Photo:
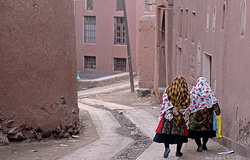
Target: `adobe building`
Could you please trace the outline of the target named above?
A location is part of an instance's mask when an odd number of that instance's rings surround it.
[[[250,21],[246,18],[250,16],[250,12],[246,9],[250,6],[250,2],[246,0],[233,1],[225,0],[221,1],[213,0],[208,1],[192,0],[155,0],[157,1],[152,5],[156,7],[156,24],[157,28],[155,34],[156,35],[155,48],[154,85],[153,89],[160,101],[162,92],[171,81],[178,75],[182,75],[187,79],[190,89],[196,80],[202,76],[208,80],[218,99],[222,111],[223,129],[223,139],[216,139],[225,146],[234,150],[244,156],[250,157],[250,123],[249,96],[250,76],[249,72],[250,64],[250,56],[248,53],[250,49],[250,26]]]
[[[91,77],[100,77],[119,73],[128,72],[129,70],[126,36],[127,30],[125,26],[123,6],[122,0],[97,1],[95,0],[75,0],[75,2],[76,39],[77,57],[77,68],[83,75]],[[137,49],[138,27],[140,18],[144,15],[151,15],[155,13],[154,9],[151,5],[147,5],[147,3],[151,3],[150,0],[126,0],[126,7],[128,23],[131,54],[133,72],[139,72],[138,66]]]
[[[8,144],[10,140],[17,141],[28,139],[34,139],[39,140],[46,137],[59,138],[68,137],[79,132],[79,110],[77,104],[76,79],[76,59],[75,36],[74,13],[74,1],[59,1],[55,0],[47,1],[40,1],[28,0],[24,1],[14,0],[2,0],[0,3],[0,14],[1,18],[0,25],[0,52],[1,56],[0,61],[0,81],[1,85],[0,94],[0,145]]]

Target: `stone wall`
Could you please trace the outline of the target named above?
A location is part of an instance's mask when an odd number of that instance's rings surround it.
[[[0,100],[0,138],[0,144],[8,144],[8,140],[12,140],[17,141],[27,139],[39,139],[48,137],[59,138],[68,137],[79,132],[79,110],[77,105],[76,70],[76,56],[75,37],[74,12],[74,1],[58,0],[27,0],[23,1],[17,0],[1,0],[0,3],[0,52],[1,56],[0,61]]]

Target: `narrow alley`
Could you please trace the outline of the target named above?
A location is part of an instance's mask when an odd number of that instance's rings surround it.
[[[195,140],[189,139],[176,154],[176,145],[170,145],[170,152],[167,159],[200,160],[245,160],[250,159],[250,121],[249,98],[250,58],[249,54],[250,30],[249,12],[250,0],[231,1],[227,0],[220,1],[214,0],[207,1],[195,0],[38,0],[1,0],[0,5],[1,16],[0,27],[1,42],[0,77],[1,84],[0,99],[0,160],[159,160],[163,158],[165,148],[163,144],[153,142],[155,131],[159,122],[158,117],[161,110],[160,100],[166,88],[177,75],[185,77],[185,86],[178,91],[169,89],[170,95],[185,92],[185,98],[173,106],[172,102],[166,103],[172,111],[167,111],[166,118],[178,120],[183,118],[182,113],[189,113],[181,110],[189,106],[196,108],[192,113],[212,107],[205,104],[199,105],[192,99],[193,105],[188,104],[188,93],[200,77],[204,77],[208,81],[207,92],[200,97],[201,101],[212,100],[214,106],[220,107],[220,114],[222,130],[222,139],[210,139],[207,144],[208,149],[198,152]],[[212,115],[202,114],[203,118],[197,124],[212,120]],[[142,97],[137,94],[137,89],[154,92]],[[179,125],[185,125],[173,120],[177,127],[176,131],[181,131]],[[210,131],[211,123],[202,126]],[[131,93],[131,81],[134,85],[135,93]],[[214,94],[208,98],[204,98],[208,94]],[[202,147],[206,149],[206,139]],[[171,112],[176,116],[167,116]],[[165,141],[167,152],[169,147]],[[192,96],[196,92],[190,91]],[[169,98],[173,100],[180,98]],[[188,114],[184,118],[188,119]]]
[[[98,136],[103,137],[98,140],[103,141],[100,139],[109,139],[111,135],[113,141],[117,141],[115,136],[106,131],[106,135],[102,135],[109,126],[116,124],[119,119],[111,121],[109,119],[111,114],[103,110],[116,111],[128,118],[130,122],[132,122],[148,139],[148,143],[149,144],[145,144],[145,137],[140,144],[145,146],[138,149],[138,152],[143,152],[140,155],[136,154],[134,150],[126,149],[132,147],[130,146],[136,142],[129,139],[125,140],[127,144],[126,148],[119,150],[119,148],[115,146],[116,150],[111,149],[107,147],[105,141],[104,143],[98,142],[102,144],[102,145],[96,148],[92,148],[91,150],[94,150],[94,155],[100,157],[95,159],[103,159],[104,155],[108,155],[108,153],[112,152],[113,156],[106,158],[109,159],[135,159],[140,160],[163,159],[163,144],[157,144],[152,142],[152,138],[154,137],[156,127],[158,123],[158,115],[160,110],[160,106],[155,100],[153,96],[151,95],[145,98],[138,98],[136,93],[131,93],[130,90],[129,81],[122,81],[117,84],[113,84],[97,88],[95,88],[78,92],[79,102],[79,107],[82,109],[86,109],[90,114],[93,120],[94,125],[99,127],[97,129],[103,128],[103,129]],[[221,155],[218,154],[219,152],[228,151],[229,149],[223,146],[212,140],[210,140],[208,145],[209,149],[208,151],[204,151],[201,153],[196,152],[196,146],[194,142],[190,139],[188,143],[183,147],[184,156],[180,158],[175,157],[175,145],[172,145],[170,155],[167,159],[200,159],[245,159],[237,154]],[[83,152],[75,153],[79,152],[77,151],[68,156],[64,159],[70,159],[70,156],[75,156],[79,159],[84,156]],[[120,138],[118,142],[120,147],[124,144],[124,139]],[[106,113],[106,115],[98,116],[94,112]],[[138,133],[131,129],[130,137],[134,134]],[[139,84],[138,83],[138,77],[135,78],[135,84]],[[113,133],[116,133],[116,131],[113,127]],[[91,159],[91,157],[86,157],[86,159]],[[113,144],[111,140],[109,145]],[[128,121],[122,122],[125,123],[129,123]],[[136,85],[135,91],[138,89]],[[92,106],[92,109],[87,106]],[[95,112],[93,109],[95,107]],[[105,154],[103,152],[108,152]],[[105,150],[108,149],[109,151]]]
[[[136,93],[130,93],[130,85],[128,80],[122,80],[115,83],[99,87],[84,90],[78,92],[78,103],[80,110],[80,116],[82,123],[82,130],[78,137],[69,139],[51,140],[46,140],[39,142],[22,142],[18,145],[12,144],[0,147],[0,160],[11,160],[15,159],[24,160],[30,159],[45,160],[100,160],[98,159],[107,160],[123,159],[126,160],[133,159],[142,160],[163,159],[163,144],[157,144],[152,142],[152,138],[155,133],[155,129],[158,122],[158,114],[161,106],[155,102],[154,96],[150,95],[144,98],[138,98]],[[183,157],[179,158],[175,157],[175,146],[171,145],[171,151],[168,159],[183,159],[187,160],[200,159],[229,159],[246,160],[246,158],[242,157],[236,153],[225,155],[219,155],[218,152],[228,151],[229,149],[212,140],[209,141],[208,146],[208,151],[203,151],[202,153],[196,152],[196,147],[193,141],[191,139],[183,148]],[[138,77],[135,78],[135,85],[138,84]],[[136,85],[134,89],[138,89]]]

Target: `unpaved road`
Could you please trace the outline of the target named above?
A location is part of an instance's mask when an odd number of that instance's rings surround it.
[[[120,81],[114,84],[109,85],[78,92],[80,113],[80,117],[82,124],[82,129],[78,139],[45,140],[38,142],[24,142],[12,143],[8,146],[0,146],[0,160],[79,160],[96,160],[100,159],[104,160],[113,159],[132,159],[143,160],[162,159],[163,149],[163,145],[161,144],[151,143],[155,128],[158,122],[157,119],[160,108],[152,95],[145,98],[138,98],[136,93],[131,93],[130,91],[129,80],[125,81]],[[196,147],[193,141],[189,140],[187,144],[183,146],[183,151],[184,155],[181,159],[190,160],[197,159],[228,159],[247,160],[237,154],[223,155],[218,155],[218,152],[228,150],[228,149],[211,140],[208,143],[208,150],[201,153],[196,152]],[[177,159],[175,156],[175,146],[172,144],[170,154],[168,159]],[[137,85],[138,78],[134,80]]]
[[[81,133],[78,135],[80,139],[69,138],[71,139],[65,139],[53,140],[45,139],[41,141],[37,142],[30,142],[26,141],[20,142],[12,142],[7,146],[0,146],[0,160],[57,160],[61,158],[66,158],[69,154],[74,152],[82,148],[86,148],[88,144],[93,145],[98,140],[100,143],[103,138],[100,134],[97,134],[97,131],[101,131],[103,129],[95,126],[92,118],[94,113],[86,110],[91,108],[91,106],[85,106],[79,102],[80,113],[81,125],[82,126]],[[119,81],[118,83],[96,88],[89,89],[78,93],[79,101],[88,97],[94,97],[101,100],[103,97],[98,95],[103,94],[107,95],[107,100],[114,99],[112,100],[120,101],[118,102],[124,104],[135,103],[132,105],[139,105],[144,103],[148,104],[152,102],[148,102],[144,99],[137,98],[137,94],[129,91],[130,86],[127,80],[125,81]],[[92,107],[92,110],[98,110],[98,114],[103,113],[110,115],[112,122],[116,123],[116,125],[112,126],[114,128],[105,128],[106,131],[102,131],[109,134],[108,131],[113,130],[120,127],[114,119],[114,118],[109,111],[104,111],[101,109],[97,109]],[[128,137],[120,136],[124,141],[129,142],[133,140]],[[115,148],[119,148],[121,145],[120,151],[123,147],[120,142],[118,146],[113,146]],[[87,154],[86,153],[81,159],[87,159]],[[111,93],[115,93],[116,96],[112,98]],[[106,142],[106,147],[112,145]],[[105,155],[108,153],[103,153],[102,158]],[[113,137],[115,141],[115,137],[111,136],[111,140]],[[95,152],[96,156],[101,154],[98,154]],[[91,159],[95,159],[93,156]]]

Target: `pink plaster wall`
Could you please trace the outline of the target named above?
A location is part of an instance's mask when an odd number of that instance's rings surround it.
[[[3,132],[9,139],[20,140],[28,138],[38,138],[51,136],[56,137],[65,137],[78,132],[79,123],[76,88],[76,60],[75,37],[75,31],[73,5],[73,1],[40,1],[28,0],[24,1],[14,0],[6,0],[0,2],[1,17],[0,28],[0,51],[1,55],[0,62],[0,81],[1,85],[0,94],[0,132]],[[16,128],[14,133],[9,130]]]
[[[195,66],[196,71],[201,69],[201,73],[196,73],[196,79],[199,76],[203,76],[204,71],[203,66],[204,62],[202,57],[204,53],[209,53],[212,57],[211,85],[215,92],[222,109],[223,123],[225,129],[224,136],[227,138],[249,147],[250,135],[249,136],[250,119],[249,115],[247,97],[249,91],[246,86],[249,86],[249,76],[247,68],[250,67],[249,63],[250,57],[247,53],[250,49],[248,43],[250,39],[248,32],[250,30],[246,27],[245,35],[241,36],[240,32],[241,28],[241,21],[243,1],[240,1],[228,3],[227,1],[223,2],[213,1],[200,2],[195,1],[194,3],[189,2],[175,1],[175,6],[180,6],[184,9],[188,8],[191,12],[195,12],[196,17],[195,20],[195,26],[190,25],[188,26],[188,38],[180,38],[176,35],[174,41],[183,48],[183,56],[184,58],[183,65],[186,70],[183,70],[183,74],[189,78],[189,82],[193,82],[192,77],[190,74],[191,60],[188,56],[194,57],[197,61],[197,47],[201,48],[201,66]],[[225,27],[222,30],[222,23],[223,7],[224,3],[226,7]],[[190,43],[190,37],[193,34],[189,32],[190,31],[195,28],[194,41]],[[215,27],[213,30],[213,15],[215,9],[215,16],[216,14]],[[178,21],[179,16],[176,10],[175,18]],[[209,23],[207,28],[207,15],[209,15]],[[175,28],[178,28],[178,23],[175,23]],[[188,14],[188,18],[190,19],[192,15]],[[250,22],[247,22],[246,26],[250,25]],[[250,3],[246,3],[248,7]],[[178,31],[174,34],[177,35]],[[195,5],[189,5],[191,4],[197,4]],[[249,12],[247,12],[248,17]]]
[[[77,65],[77,69],[85,73],[94,73],[111,74],[120,73],[114,71],[113,66],[113,61],[114,57],[119,58],[127,58],[127,50],[126,45],[114,45],[114,17],[124,17],[124,13],[120,11],[116,11],[116,1],[93,1],[93,11],[85,11],[85,1],[75,1],[75,12],[76,30],[77,52],[77,58],[78,62]],[[136,53],[135,39],[133,38],[136,34],[135,25],[136,27],[135,9],[134,0],[128,0],[126,6],[127,4],[128,19],[130,40],[133,70],[135,71]],[[91,44],[83,43],[83,16],[96,16],[96,44]],[[96,56],[96,69],[83,69],[83,56]],[[128,70],[128,64],[127,66],[127,72]]]
[[[124,17],[123,11],[116,11],[116,0],[108,1],[94,1],[94,7],[93,11],[85,11],[85,1],[77,0],[75,2],[75,9],[76,31],[77,53],[77,69],[84,73],[111,74],[121,73],[114,70],[114,65],[113,58],[126,58],[128,57],[126,45],[114,45],[114,17]],[[127,15],[128,19],[131,51],[132,59],[132,63],[133,71],[139,72],[138,69],[137,47],[138,27],[139,19],[145,14],[154,14],[154,9],[150,12],[144,12],[144,0],[126,0]],[[83,43],[83,16],[96,16],[96,44],[91,44]],[[83,57],[86,56],[92,56],[90,55],[96,56],[97,69],[83,69]],[[129,72],[128,63],[126,71]]]
[[[236,150],[243,155],[249,157],[250,137],[249,133],[250,123],[250,113],[248,107],[248,97],[250,81],[249,80],[250,76],[249,71],[250,65],[249,63],[250,57],[248,53],[250,48],[249,44],[250,38],[249,34],[250,28],[249,29],[250,22],[246,21],[245,35],[241,35],[242,10],[244,1],[248,9],[250,5],[250,2],[242,0],[240,1],[221,1],[213,0],[209,1],[189,0],[185,1],[177,0],[173,0],[173,15],[172,19],[173,27],[172,26],[173,35],[169,37],[169,33],[166,33],[166,38],[171,38],[166,41],[166,45],[173,43],[171,47],[173,52],[166,54],[171,54],[172,58],[165,61],[168,63],[173,63],[170,68],[166,68],[167,70],[172,72],[171,78],[173,78],[181,73],[188,81],[190,89],[197,78],[204,75],[206,68],[204,65],[205,61],[203,59],[205,53],[209,54],[212,58],[211,77],[211,85],[219,101],[222,111],[224,139],[220,141],[228,147]],[[225,20],[223,23],[223,5],[225,5]],[[181,60],[179,59],[178,48],[181,48]],[[250,13],[247,8],[246,13],[246,17],[250,17]],[[165,21],[167,24],[171,24],[171,18]],[[157,14],[157,21],[160,21],[161,15]],[[181,19],[181,9],[184,11]],[[213,21],[214,14],[216,17],[214,22]],[[215,26],[213,29],[213,24],[215,21]],[[166,8],[171,6],[162,6]],[[225,26],[223,28],[222,26],[224,22]],[[161,0],[157,2],[161,4]],[[180,35],[182,29],[182,37]]]

